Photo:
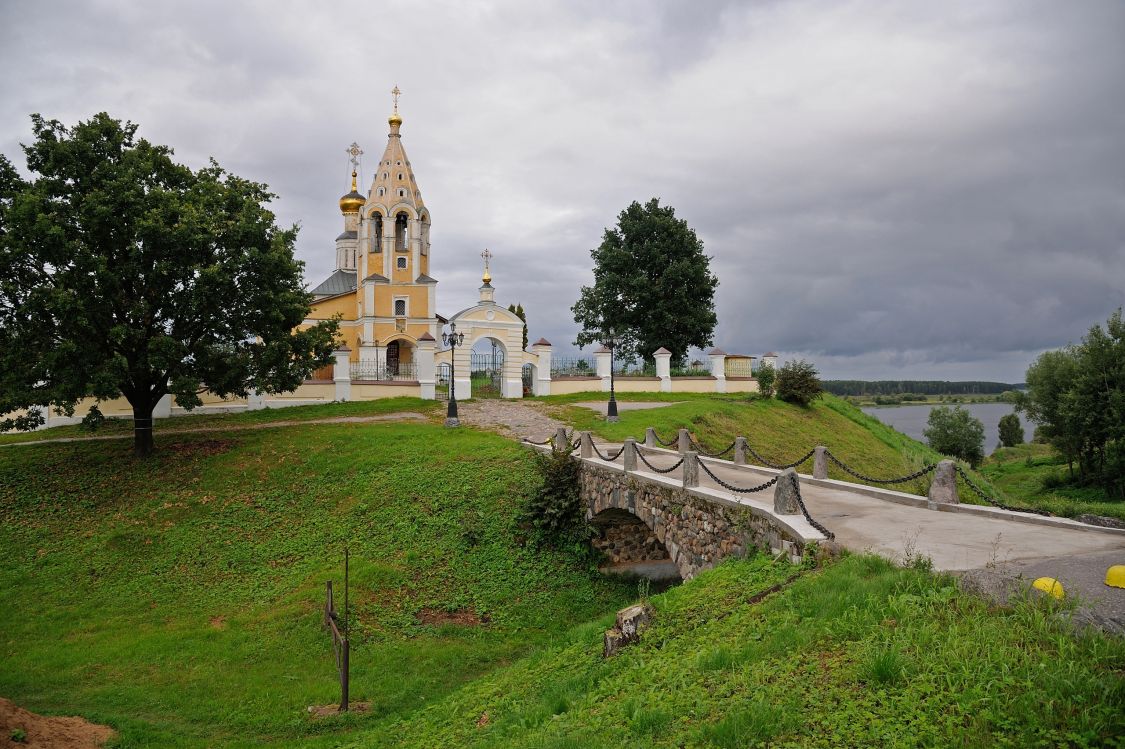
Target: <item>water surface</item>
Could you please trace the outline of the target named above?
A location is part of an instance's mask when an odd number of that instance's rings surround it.
[[[930,410],[934,407],[942,405],[959,405],[939,403],[882,407],[863,407],[861,410],[901,432],[922,442],[926,442],[923,432],[926,427]],[[983,423],[985,435],[985,454],[990,454],[999,444],[999,435],[998,422],[1001,417],[1014,411],[1013,405],[1008,403],[959,404]],[[1020,420],[1024,430],[1025,441],[1030,439],[1032,431],[1022,414]]]

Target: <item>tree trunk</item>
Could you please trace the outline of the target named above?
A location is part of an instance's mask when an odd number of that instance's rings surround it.
[[[134,423],[134,456],[140,458],[146,458],[150,456],[153,450],[153,434],[152,430],[153,420],[152,415],[154,408],[150,405],[133,405]]]

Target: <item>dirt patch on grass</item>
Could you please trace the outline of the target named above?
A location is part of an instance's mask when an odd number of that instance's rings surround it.
[[[210,626],[214,629],[221,630],[226,629],[226,617],[221,615],[210,618]]]
[[[416,613],[416,619],[419,624],[430,626],[439,626],[447,624],[453,624],[463,626],[479,626],[487,623],[490,619],[487,614],[481,616],[469,609],[464,609],[453,611],[431,608],[425,608]]]
[[[180,456],[189,457],[205,457],[222,453],[228,451],[234,444],[234,440],[211,439],[205,440],[179,443],[167,445],[167,450]]]
[[[339,709],[339,703],[334,704],[308,707],[308,712],[313,719],[319,719],[342,714]],[[350,702],[348,712],[361,714],[369,712],[371,708],[371,702]]]
[[[80,717],[51,717],[41,716],[20,708],[7,699],[0,698],[0,748],[23,747],[29,749],[97,749],[116,734],[109,726],[93,724]],[[21,741],[12,740],[13,734],[23,737]]]

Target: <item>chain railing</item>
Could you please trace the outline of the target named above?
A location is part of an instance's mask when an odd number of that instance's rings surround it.
[[[653,436],[656,442],[661,445],[665,447],[672,447],[678,443],[678,436],[670,440],[666,441],[653,431]]]
[[[895,484],[908,482],[921,477],[935,470],[937,464],[930,464],[909,475],[890,479],[882,479],[869,476],[858,472],[848,466],[841,461],[829,451],[825,450],[826,457],[847,473],[860,480],[878,484]]]
[[[714,481],[724,488],[732,492],[739,493],[753,493],[763,491],[774,485],[778,482],[779,477],[777,476],[755,487],[740,487],[729,483],[718,476],[708,468],[705,462],[699,460],[698,464],[704,472]]]
[[[804,502],[800,489],[800,484],[795,474],[789,474],[789,477],[792,482],[798,506],[807,522],[820,532],[830,541],[834,540],[835,536],[833,532],[829,530],[825,526],[814,519],[809,512]]]
[[[701,456],[712,458],[720,458],[733,450],[736,446],[737,440],[733,441],[724,449],[717,452],[713,452],[706,450],[705,446],[693,439],[689,437],[689,443]]]
[[[1052,513],[1036,509],[1010,506],[999,501],[985,493],[980,487],[975,484],[961,465],[957,465],[956,470],[969,488],[985,503],[1007,511],[1030,513],[1045,516],[1051,516]]]
[[[777,470],[785,470],[790,468],[794,468],[805,462],[815,454],[815,448],[796,461],[786,464],[777,464],[770,461],[758,453],[747,443],[746,448],[747,452],[756,460],[767,467]]]
[[[594,453],[602,460],[608,462],[615,462],[624,452],[625,448],[624,444],[614,455],[608,457],[600,452],[596,444],[591,439],[591,446]]]
[[[669,467],[664,469],[658,468],[652,465],[645,457],[642,451],[638,450],[637,454],[642,463],[654,472],[662,474],[667,474],[672,472],[679,468],[684,462],[684,458],[681,457],[676,463]]]

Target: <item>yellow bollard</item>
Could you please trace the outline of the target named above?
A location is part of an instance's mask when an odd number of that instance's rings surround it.
[[[1109,567],[1106,574],[1105,583],[1108,586],[1120,588],[1125,588],[1125,565],[1114,565]]]
[[[1064,593],[1063,586],[1056,579],[1048,577],[1042,577],[1035,580],[1032,585],[1033,588],[1040,590],[1060,600],[1064,599]]]

